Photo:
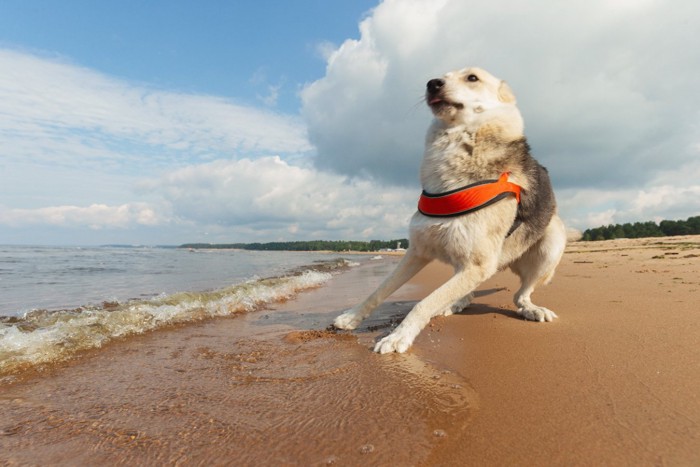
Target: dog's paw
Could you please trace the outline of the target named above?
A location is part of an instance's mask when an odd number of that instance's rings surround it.
[[[416,336],[417,335],[406,328],[397,328],[396,330],[379,341],[374,347],[374,351],[381,354],[392,353],[392,352],[403,353],[411,346]]]
[[[363,318],[357,313],[351,309],[338,316],[334,321],[333,326],[338,329],[349,330],[354,330],[361,322]]]
[[[541,307],[534,305],[527,307],[520,307],[517,312],[527,320],[542,322],[551,322],[558,317],[554,312],[544,307]]]

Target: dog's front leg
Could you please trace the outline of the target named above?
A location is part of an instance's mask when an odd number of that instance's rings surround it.
[[[393,352],[403,353],[411,346],[415,338],[428,323],[432,317],[441,314],[459,300],[464,298],[482,282],[496,271],[496,263],[486,268],[470,267],[458,272],[444,284],[418,303],[409,313],[397,328],[390,334],[378,342],[374,347],[374,351],[383,354]]]
[[[338,316],[334,321],[333,326],[339,329],[351,330],[356,328],[363,319],[370,315],[372,311],[390,295],[428,264],[430,260],[423,257],[417,256],[410,248],[390,276],[386,278],[380,286],[364,301],[360,304]]]

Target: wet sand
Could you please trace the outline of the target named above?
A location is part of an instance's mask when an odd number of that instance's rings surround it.
[[[267,465],[699,465],[700,459],[700,236],[570,244],[553,283],[536,291],[534,301],[555,310],[561,318],[552,323],[529,323],[516,316],[511,298],[518,281],[509,271],[499,274],[480,287],[474,304],[460,314],[432,320],[407,354],[378,356],[368,349],[412,308],[412,304],[450,276],[450,268],[434,263],[391,298],[356,332],[335,334],[323,331],[338,313],[370,292],[398,260],[394,258],[368,263],[332,279],[329,284],[269,310],[165,330],[117,342],[67,363],[0,388],[0,464]]]

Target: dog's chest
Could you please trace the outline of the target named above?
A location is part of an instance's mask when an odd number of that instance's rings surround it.
[[[421,182],[424,190],[431,193],[438,193],[453,190],[481,180],[497,178],[504,169],[503,161],[492,147],[486,148],[467,133],[450,134],[446,133],[438,136],[426,147],[426,151],[421,168]]]
[[[502,200],[479,211],[451,218],[443,218],[427,217],[418,212],[412,217],[409,228],[410,245],[420,256],[437,259],[454,266],[466,264],[478,252],[496,251],[498,244],[502,242],[515,217],[517,203],[514,198]]]
[[[437,259],[452,265],[454,261],[461,262],[468,257],[471,249],[473,234],[463,219],[458,218],[437,220],[433,218],[428,218],[416,213],[410,224],[410,245],[420,256]]]

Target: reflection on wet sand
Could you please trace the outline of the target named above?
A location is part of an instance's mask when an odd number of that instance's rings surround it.
[[[281,310],[256,313],[232,319],[221,319],[125,340],[47,374],[6,387],[0,403],[4,418],[0,422],[0,445],[3,461],[21,464],[69,463],[74,464],[192,464],[233,463],[237,465],[306,465],[341,464],[416,465],[428,459],[435,450],[447,449],[467,424],[477,399],[467,382],[454,373],[437,370],[414,355],[378,356],[367,350],[377,333],[366,329],[356,334],[337,334],[319,330],[333,319],[323,296],[334,286],[312,292]],[[372,329],[386,328],[397,306],[405,313],[408,306],[388,305],[371,325]],[[353,270],[336,281],[367,280]]]

